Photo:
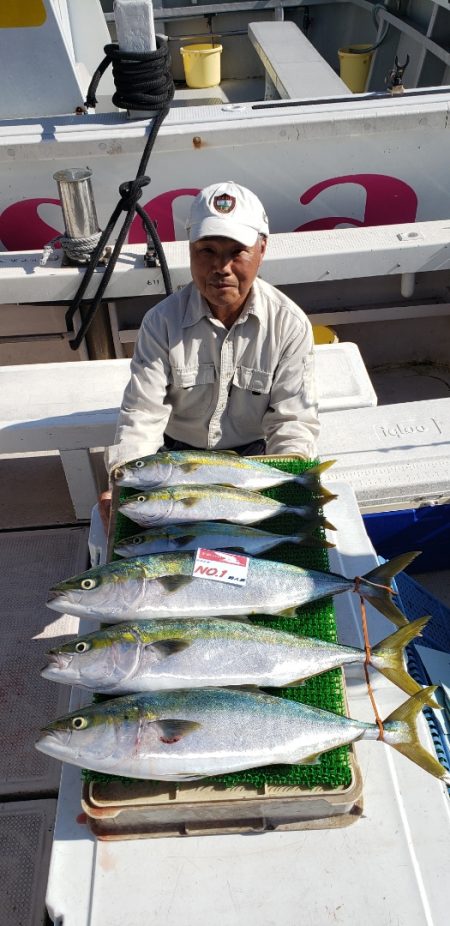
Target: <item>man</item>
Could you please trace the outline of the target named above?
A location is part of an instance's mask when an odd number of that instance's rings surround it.
[[[124,395],[116,432],[116,443],[107,450],[106,461],[108,472],[125,462],[161,449],[233,449],[242,454],[293,454],[305,458],[314,458],[319,427],[314,372],[312,327],[302,310],[273,286],[256,278],[266,250],[269,226],[261,201],[249,190],[230,181],[208,186],[194,198],[186,227],[189,235],[192,283],[162,301],[144,316],[131,365],[131,378]],[[103,517],[107,517],[110,493],[103,493],[100,506]]]

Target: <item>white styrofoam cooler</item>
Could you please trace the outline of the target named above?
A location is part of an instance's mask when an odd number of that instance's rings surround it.
[[[321,416],[321,430],[318,447],[320,459],[336,461],[324,476],[324,481],[332,487],[335,481],[345,480],[353,487],[360,507],[364,509],[388,509],[446,502],[450,497],[450,398],[423,401],[341,411],[333,411]]]
[[[315,362],[317,389],[319,398],[319,413],[374,406],[377,404],[377,397],[357,344],[350,342],[337,343],[315,346]]]

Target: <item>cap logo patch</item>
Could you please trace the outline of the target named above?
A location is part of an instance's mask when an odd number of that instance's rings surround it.
[[[236,203],[236,198],[226,193],[216,195],[213,197],[213,208],[219,213],[224,215],[228,214],[234,210]]]

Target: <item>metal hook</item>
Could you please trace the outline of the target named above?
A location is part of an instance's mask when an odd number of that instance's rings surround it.
[[[394,66],[388,73],[386,80],[387,89],[394,93],[402,93],[404,89],[403,86],[403,75],[410,61],[410,57],[408,53],[404,64],[400,65],[396,54],[394,61]]]
[[[403,74],[410,61],[410,57],[407,53],[405,64],[401,65],[400,66],[397,55],[395,57],[394,62],[396,70],[400,73],[400,76],[403,76]]]

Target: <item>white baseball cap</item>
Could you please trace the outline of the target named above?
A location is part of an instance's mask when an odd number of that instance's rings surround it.
[[[248,247],[255,245],[259,233],[267,237],[269,233],[268,219],[263,206],[258,197],[249,190],[231,181],[213,184],[200,191],[193,201],[186,224],[190,242],[195,242],[204,237],[219,236],[231,238]]]

